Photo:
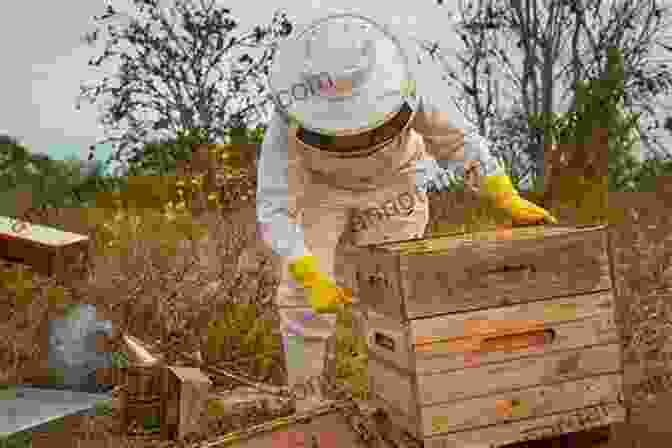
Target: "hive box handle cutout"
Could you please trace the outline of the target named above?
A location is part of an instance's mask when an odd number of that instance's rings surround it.
[[[395,343],[393,339],[385,335],[375,331],[374,336],[374,343],[379,346],[393,352],[395,351]]]

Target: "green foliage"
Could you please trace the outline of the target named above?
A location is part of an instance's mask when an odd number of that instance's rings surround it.
[[[95,197],[96,192],[104,190],[112,185],[109,178],[103,174],[104,168],[100,162],[86,179],[82,174],[82,162],[75,157],[71,157],[63,161],[53,160],[43,155],[31,154],[28,149],[15,141],[9,142],[0,142],[0,194],[2,194],[0,215],[17,217],[19,210],[32,208],[51,207],[64,208],[89,205]],[[23,192],[30,192],[32,204],[14,204],[11,197]]]
[[[225,134],[228,137],[229,143],[236,144],[240,143],[245,144],[251,143],[258,144],[262,143],[266,128],[263,124],[254,129],[242,128],[231,128],[226,131]]]
[[[337,380],[348,384],[352,389],[353,395],[356,399],[368,399],[368,386],[367,365],[368,357],[365,336],[353,333],[353,316],[351,308],[347,307],[338,314],[336,333],[336,374]]]
[[[59,386],[65,384],[65,376],[64,372],[60,369],[56,368],[49,368],[47,376],[47,381],[49,385],[57,385]]]
[[[15,387],[7,385],[0,387],[0,401],[7,400],[12,400],[16,398],[16,392]]]
[[[179,130],[175,138],[171,139],[165,139],[148,143],[140,149],[135,151],[134,155],[128,163],[129,170],[128,175],[163,175],[174,173],[177,167],[178,161],[186,161],[190,160],[192,152],[192,148],[211,143],[213,136],[205,129],[194,129],[192,130]]]
[[[260,310],[253,304],[225,302],[218,309],[218,318],[210,321],[206,334],[206,350],[209,356],[219,360],[226,359],[233,355],[238,356],[251,355],[261,353],[269,353],[275,344],[272,334],[271,322],[260,315]],[[270,359],[264,359],[261,366],[263,371],[270,367]]]
[[[35,295],[36,289],[32,272],[25,270],[20,267],[16,267],[15,269],[7,269],[0,271],[0,287],[14,294],[15,303],[19,305],[25,306],[32,303]]]
[[[292,26],[284,12],[276,12],[271,22],[242,33],[236,32],[239,24],[228,9],[211,0],[204,2],[180,0],[174,2],[173,14],[166,16],[159,1],[134,1],[133,21],[128,22],[128,13],[108,5],[104,15],[94,17],[97,29],[85,36],[86,42],[93,47],[98,40],[105,40],[105,48],[101,55],[90,60],[88,65],[98,67],[120,55],[122,63],[116,64],[117,72],[94,84],[82,86],[78,100],[93,103],[112,97],[112,102],[107,102],[101,121],[104,128],[123,129],[121,134],[98,143],[115,141],[114,160],[126,159],[128,147],[135,154],[133,163],[155,174],[161,173],[173,163],[171,154],[164,155],[158,147],[150,147],[144,156],[142,149],[150,132],[175,132],[179,130],[200,128],[205,142],[215,142],[215,136],[222,138],[225,129],[252,121],[255,108],[246,105],[265,101],[265,93],[249,87],[257,87],[272,62],[270,44],[291,34]],[[204,75],[223,65],[229,66],[228,73],[222,75],[227,81]],[[267,47],[269,51],[249,53],[249,49]],[[244,103],[236,111],[230,107],[240,100]],[[170,86],[166,90],[156,86]],[[159,147],[170,142],[159,142]],[[147,53],[156,56],[147,59]]]
[[[155,432],[160,431],[161,427],[161,425],[160,418],[156,415],[149,415],[144,418],[143,423],[143,428],[147,431],[151,432]]]
[[[0,435],[0,448],[32,448],[32,436],[29,432],[23,431],[10,435]]]
[[[118,368],[126,368],[130,365],[128,356],[125,353],[121,352],[115,352],[111,353],[111,360],[113,367]]]
[[[659,176],[672,176],[672,160],[667,160],[647,159],[641,164],[640,168],[636,173],[633,180],[634,183],[637,187],[637,191],[646,192],[656,192],[656,181]]]
[[[107,403],[97,403],[94,407],[96,416],[109,416],[114,414],[114,410],[111,404]]]
[[[146,144],[142,149],[137,151],[128,163],[129,168],[128,175],[166,175],[175,173],[179,162],[185,162],[190,160],[192,156],[192,149],[203,146],[216,146],[220,148],[226,148],[231,159],[226,161],[221,167],[225,169],[237,160],[235,150],[239,144],[261,144],[266,127],[260,125],[254,129],[240,128],[225,129],[224,134],[229,143],[221,145],[215,145],[215,137],[205,129],[200,129],[180,131],[175,139],[167,139]]]
[[[625,92],[624,81],[625,77],[623,57],[618,48],[608,48],[607,53],[607,66],[602,78],[579,82],[576,86],[576,107],[574,111],[564,114],[552,114],[548,118],[540,114],[529,118],[531,128],[541,128],[550,139],[562,147],[572,145],[576,147],[585,148],[589,146],[595,129],[606,129],[608,133],[608,167],[609,191],[622,191],[635,188],[633,181],[640,164],[632,153],[639,141],[639,114],[627,114],[623,112],[622,102]]]

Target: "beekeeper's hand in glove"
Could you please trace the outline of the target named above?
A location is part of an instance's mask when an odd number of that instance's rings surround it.
[[[319,272],[317,259],[313,255],[308,255],[300,258],[290,264],[289,270],[294,280],[309,291],[309,302],[316,313],[336,313],[341,306],[352,303],[352,292],[347,288],[341,288],[331,279]]]
[[[485,177],[483,183],[482,187],[484,195],[493,200],[498,208],[505,210],[511,215],[514,225],[529,225],[546,223],[557,224],[557,220],[546,210],[522,198],[514,188],[508,176],[504,175],[493,176]]]

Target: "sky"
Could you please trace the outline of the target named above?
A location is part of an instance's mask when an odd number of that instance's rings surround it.
[[[0,132],[15,136],[33,152],[44,153],[56,159],[74,156],[86,159],[89,146],[105,136],[103,127],[98,123],[98,106],[91,106],[85,103],[80,111],[75,110],[75,101],[82,83],[102,78],[103,74],[88,67],[87,61],[101,53],[81,43],[82,36],[94,27],[93,16],[101,14],[108,2],[91,0],[68,0],[64,2],[47,2],[35,0],[23,0],[4,3],[0,17],[0,53],[9,64],[0,69]],[[292,23],[307,23],[331,12],[352,11],[395,26],[399,29],[425,39],[438,40],[446,48],[457,48],[459,40],[447,26],[451,10],[449,6],[438,7],[435,0],[418,0],[414,2],[343,0],[336,1],[304,0],[288,0],[281,2],[269,2],[286,11]],[[275,7],[259,7],[267,2],[243,0],[233,0],[220,2],[232,10],[233,16],[240,21],[239,30],[246,30],[257,24],[270,23]],[[442,99],[452,94],[445,83],[436,78],[436,89]],[[130,0],[110,0],[112,5],[121,10],[130,10]],[[108,157],[112,147],[98,149],[96,158],[102,160]]]

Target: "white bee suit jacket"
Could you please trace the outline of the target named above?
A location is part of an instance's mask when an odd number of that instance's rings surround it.
[[[402,132],[389,142],[358,154],[330,151],[306,145],[297,138],[297,128],[285,121],[282,114],[274,114],[264,139],[258,164],[257,217],[260,237],[283,259],[280,284],[274,301],[279,310],[290,387],[322,374],[325,342],[334,334],[336,316],[328,314],[313,315],[303,287],[292,282],[288,269],[291,259],[311,254],[317,258],[322,273],[335,279],[335,252],[342,234],[349,231],[353,244],[362,245],[422,237],[429,219],[427,193],[428,180],[440,185],[463,169],[465,160],[479,161],[482,175],[503,174],[503,170],[491,155],[487,144],[456,110],[438,110],[430,99],[443,93],[422,91],[428,87],[415,69],[419,106]],[[453,137],[447,137],[456,127],[465,131],[464,148],[454,153]],[[447,162],[446,171],[439,168],[437,160]],[[297,343],[293,338],[299,337],[302,343]]]
[[[343,195],[349,196],[347,203],[362,201],[356,208],[367,209],[364,191],[369,193],[412,181],[412,186],[406,185],[408,192],[425,191],[429,180],[436,182],[438,170],[450,177],[463,173],[465,161],[479,161],[482,175],[496,175],[506,173],[489,151],[490,145],[449,101],[442,101],[441,111],[431,100],[431,92],[423,93],[422,77],[416,76],[418,90],[421,96],[420,105],[412,121],[398,138],[371,154],[349,157],[305,145],[295,137],[296,129],[291,128],[281,114],[274,114],[264,139],[258,164],[257,216],[262,238],[278,254],[285,257],[298,257],[311,253],[311,248],[306,246],[304,233],[297,221],[304,209],[301,202],[307,195],[322,193],[324,201],[343,204]],[[452,147],[442,146],[442,138],[455,128],[464,130],[464,150],[460,153],[451,153]],[[375,235],[368,234],[365,242],[364,237],[359,239],[360,244],[375,242]],[[445,168],[439,168],[437,161]]]

